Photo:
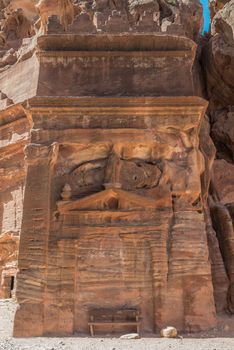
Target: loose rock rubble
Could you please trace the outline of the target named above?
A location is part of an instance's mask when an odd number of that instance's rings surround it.
[[[160,333],[161,337],[168,338],[176,338],[177,336],[177,332],[176,328],[172,327],[167,327],[163,329],[162,329]]]

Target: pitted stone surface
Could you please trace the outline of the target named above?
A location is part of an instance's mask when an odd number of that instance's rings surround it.
[[[213,17],[211,41],[201,50],[206,39],[201,40],[202,20],[202,9],[199,1],[139,0],[86,0],[39,0],[35,6],[27,0],[1,1],[0,64],[0,187],[1,191],[0,222],[0,296],[7,298],[16,294],[18,305],[14,322],[14,336],[21,337],[84,334],[92,333],[91,322],[98,311],[99,318],[94,326],[97,333],[135,333],[137,325],[143,335],[172,325],[180,332],[199,332],[214,328],[217,322],[217,313],[228,309],[231,314],[234,310],[233,249],[233,185],[232,176],[233,148],[231,123],[233,96],[231,92],[232,76],[232,0]],[[202,54],[206,71],[202,78],[200,63]],[[205,117],[207,106],[206,95],[210,98],[209,118]],[[204,77],[206,78],[207,95],[205,91]]]

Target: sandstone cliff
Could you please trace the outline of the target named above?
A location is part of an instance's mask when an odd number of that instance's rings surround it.
[[[234,155],[233,151],[234,139],[234,115],[233,111],[234,99],[234,0],[229,1],[216,2],[216,12],[212,20],[211,29],[211,37],[204,49],[204,72],[206,79],[208,97],[210,102],[209,111],[211,130],[211,136],[216,148],[216,155],[212,169],[211,184],[209,192],[209,202],[213,226],[217,234],[220,248],[229,280],[229,284],[227,304],[228,309],[232,314],[233,310],[234,294],[233,279],[234,249],[233,240],[234,236],[233,227],[234,187]]]
[[[0,5],[0,177],[1,198],[0,211],[0,297],[9,297],[13,292],[15,275],[18,267],[16,295],[20,306],[16,313],[14,334],[18,336],[57,335],[88,331],[88,323],[92,310],[123,309],[132,308],[141,313],[143,333],[157,330],[171,323],[181,331],[198,331],[215,327],[217,312],[234,312],[234,109],[234,1],[210,1],[212,13],[211,33],[202,39],[202,8],[198,0],[15,0],[1,0]]]

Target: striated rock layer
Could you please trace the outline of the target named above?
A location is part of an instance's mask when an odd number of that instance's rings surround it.
[[[210,116],[213,123],[211,127],[205,114],[208,104],[203,95],[204,87],[199,61],[201,50],[197,50],[203,25],[201,6],[198,1],[140,0],[99,1],[41,0],[34,6],[29,0],[15,0],[1,4],[0,106],[2,214],[0,244],[0,298],[14,295],[15,275],[18,268],[16,294],[19,306],[15,315],[14,336],[70,335],[90,332],[89,323],[96,311],[103,319],[107,314],[118,315],[132,309],[139,317],[142,334],[156,332],[169,325],[186,332],[206,330],[216,326],[216,312],[233,311],[233,272],[232,221],[234,214],[232,203],[232,171],[223,179],[223,162],[229,162],[232,150],[229,127],[230,121],[226,119],[221,132],[217,115],[225,110],[230,91],[229,85],[220,98],[218,113],[212,106],[216,106],[219,85],[210,71],[218,67],[208,68],[206,77],[209,97],[211,101]],[[94,331],[102,333],[136,331],[128,318],[117,325],[104,323]],[[216,145],[223,143],[230,151],[226,160],[215,160],[215,148],[210,136],[210,130]],[[205,48],[203,59],[208,67],[207,57],[214,56],[212,42]],[[230,44],[230,35],[220,38]]]
[[[229,1],[216,1],[216,8],[211,27],[211,32],[212,36],[204,49],[204,60],[206,71],[206,78],[208,95],[210,99],[210,104],[209,111],[211,127],[211,136],[217,149],[216,156],[212,169],[211,187],[209,192],[209,203],[211,216],[214,230],[215,230],[228,278],[228,288],[227,309],[232,315],[234,311],[233,305],[234,299],[233,276],[234,237],[233,222],[234,194],[234,178],[233,174],[234,166],[233,150],[234,144],[234,126],[233,122],[234,88],[233,84],[234,78],[233,74],[234,68],[234,0]]]

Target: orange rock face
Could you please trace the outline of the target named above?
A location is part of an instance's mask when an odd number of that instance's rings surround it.
[[[212,22],[211,31],[213,35],[210,39],[204,51],[204,60],[206,64],[206,75],[208,92],[210,99],[210,111],[211,135],[217,149],[216,158],[212,170],[212,178],[209,196],[209,201],[213,227],[215,229],[228,278],[228,289],[227,308],[232,315],[234,311],[233,262],[234,250],[234,232],[233,228],[234,218],[233,214],[234,202],[234,188],[233,163],[234,159],[233,154],[234,141],[233,106],[234,102],[233,85],[233,69],[234,65],[233,54],[234,52],[233,47],[234,42],[233,38],[234,26],[234,0],[229,1],[216,1],[216,10],[221,8],[215,15]]]
[[[26,172],[23,149],[28,141],[28,122],[21,107],[14,107],[11,111],[8,110],[2,111],[1,116],[0,128],[1,132],[1,154],[0,159],[1,183],[0,181],[1,199],[0,213],[1,221],[0,248],[0,298],[8,298],[13,295],[15,287],[15,280],[17,269],[17,264],[19,240],[21,229],[23,210],[23,204],[25,181]]]
[[[17,270],[16,296],[19,306],[15,315],[14,336],[71,335],[75,333],[90,333],[90,320],[98,313],[102,320],[111,314],[112,321],[96,324],[95,332],[136,331],[128,317],[119,318],[129,310],[138,317],[140,330],[143,334],[155,332],[170,325],[181,331],[189,332],[210,329],[216,325],[216,313],[228,308],[232,312],[233,294],[232,267],[226,272],[223,258],[230,265],[233,258],[227,245],[219,248],[220,235],[216,235],[212,225],[215,221],[217,206],[207,202],[211,179],[210,173],[215,155],[215,149],[210,137],[209,122],[204,118],[208,103],[202,96],[196,50],[202,24],[201,7],[191,2],[149,1],[41,1],[35,9],[25,1],[21,2],[23,10],[18,11],[17,0],[12,7],[3,8],[2,55],[0,60],[1,120],[1,186],[3,195],[1,200],[0,273],[1,278],[0,297],[8,297],[14,294],[15,276]],[[232,245],[232,236],[228,234],[228,245]]]

